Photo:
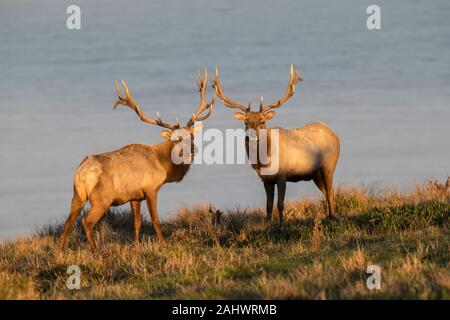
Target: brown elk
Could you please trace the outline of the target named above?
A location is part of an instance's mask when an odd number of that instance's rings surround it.
[[[141,201],[146,200],[153,226],[160,241],[164,242],[157,211],[157,194],[162,185],[166,183],[181,181],[189,170],[191,162],[187,161],[176,165],[172,160],[172,152],[178,140],[173,138],[182,131],[189,135],[191,143],[191,161],[194,155],[193,135],[199,126],[194,126],[194,121],[203,121],[210,116],[215,98],[215,93],[210,103],[206,103],[205,92],[207,84],[207,72],[205,67],[203,79],[199,70],[197,83],[200,91],[201,101],[200,105],[184,127],[180,127],[178,119],[176,124],[164,123],[158,113],[156,119],[152,119],[143,113],[131,95],[126,83],[122,80],[126,97],[122,97],[117,80],[116,85],[118,99],[114,105],[114,109],[119,105],[127,106],[134,110],[141,120],[147,123],[160,126],[166,129],[161,131],[161,136],[165,138],[163,142],[154,145],[136,144],[127,145],[115,151],[103,153],[86,157],[77,168],[74,177],[74,192],[71,204],[71,211],[65,224],[60,245],[63,250],[69,234],[75,221],[88,200],[92,206],[83,219],[82,223],[91,248],[95,250],[96,246],[93,234],[93,227],[110,207],[124,204],[130,202],[134,219],[135,235],[134,241],[139,242],[139,235],[141,224]]]
[[[324,195],[328,204],[329,217],[333,218],[335,213],[333,183],[333,176],[340,152],[340,144],[338,136],[323,122],[316,122],[303,127],[290,130],[279,128],[266,128],[266,122],[274,117],[275,113],[274,109],[278,108],[294,95],[296,83],[302,80],[291,64],[289,84],[283,98],[274,103],[264,106],[262,96],[261,98],[259,111],[251,111],[250,102],[247,107],[232,100],[225,96],[219,81],[217,66],[215,72],[215,79],[210,80],[217,95],[227,107],[239,109],[241,112],[234,113],[234,118],[245,123],[246,130],[252,129],[255,134],[255,140],[261,140],[261,131],[266,133],[264,143],[268,143],[265,149],[269,152],[275,146],[271,144],[277,143],[278,153],[278,159],[273,159],[269,161],[277,161],[278,171],[273,174],[262,174],[262,169],[272,163],[262,163],[259,159],[251,165],[256,171],[263,182],[266,194],[266,203],[267,219],[271,220],[273,207],[275,184],[278,192],[277,208],[279,212],[279,220],[281,224],[283,220],[284,201],[287,182],[308,181],[312,179]],[[247,154],[259,154],[258,150],[251,150],[258,147],[260,143],[250,144],[248,135],[245,142]],[[278,142],[272,141],[270,132],[274,129],[278,130]]]

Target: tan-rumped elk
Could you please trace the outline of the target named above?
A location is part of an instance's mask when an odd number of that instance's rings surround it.
[[[71,204],[71,211],[65,224],[60,244],[63,250],[73,225],[85,204],[89,200],[91,207],[81,221],[91,248],[95,250],[96,244],[93,235],[93,228],[98,221],[111,206],[117,206],[130,202],[134,219],[135,235],[134,241],[139,243],[139,235],[141,224],[141,201],[146,200],[151,219],[159,241],[164,242],[157,210],[157,194],[162,185],[166,183],[181,181],[190,168],[191,161],[185,161],[177,164],[172,161],[172,151],[179,140],[175,139],[181,131],[186,135],[190,134],[191,148],[190,160],[194,155],[193,135],[199,126],[194,126],[194,121],[203,121],[210,116],[214,102],[215,93],[210,103],[206,102],[205,93],[207,82],[207,72],[205,67],[203,79],[199,70],[197,83],[199,87],[201,101],[200,105],[184,127],[180,127],[178,119],[176,124],[164,123],[158,113],[156,119],[150,118],[143,113],[131,95],[126,83],[122,80],[125,96],[122,96],[116,80],[118,99],[114,105],[114,109],[119,105],[127,106],[134,110],[141,120],[147,123],[165,128],[160,134],[166,140],[155,145],[137,144],[127,145],[115,151],[103,153],[86,157],[77,168],[74,177],[74,192]]]
[[[316,185],[324,195],[328,204],[329,217],[333,218],[335,214],[333,183],[333,176],[339,156],[340,144],[338,136],[323,122],[315,122],[302,127],[289,130],[281,128],[266,128],[266,122],[274,117],[275,113],[274,109],[278,108],[294,95],[296,83],[302,80],[291,64],[289,84],[284,96],[276,102],[268,105],[264,105],[262,96],[259,111],[251,111],[250,103],[246,106],[233,101],[224,95],[219,80],[217,66],[215,72],[215,79],[210,80],[217,95],[227,107],[241,110],[234,114],[234,118],[244,122],[246,129],[255,132],[255,140],[261,141],[261,132],[264,132],[264,141],[267,145],[265,149],[269,155],[274,147],[278,148],[278,159],[271,159],[266,164],[258,158],[252,165],[263,182],[266,194],[266,203],[267,219],[271,221],[273,208],[275,184],[278,192],[277,207],[279,214],[279,222],[282,223],[283,219],[284,201],[287,182],[308,181],[312,179]],[[278,172],[271,174],[262,174],[262,169],[271,165],[271,161],[278,161]],[[251,148],[258,148],[259,143],[251,144],[247,135],[245,146],[248,154],[259,154],[259,150],[251,150]],[[274,146],[271,138],[273,129],[278,130],[278,145]]]

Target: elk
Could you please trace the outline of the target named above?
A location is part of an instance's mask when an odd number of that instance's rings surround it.
[[[166,139],[161,143],[152,145],[138,144],[127,145],[115,151],[98,154],[86,157],[77,168],[74,177],[74,190],[70,213],[65,224],[60,244],[61,249],[65,248],[68,236],[72,229],[73,225],[85,204],[89,200],[91,207],[81,221],[85,231],[90,246],[93,251],[97,247],[93,235],[93,228],[98,221],[111,206],[117,206],[130,202],[132,212],[134,219],[134,241],[139,243],[139,235],[141,224],[141,201],[146,200],[153,226],[160,242],[164,242],[157,210],[157,194],[162,185],[166,183],[181,181],[190,168],[191,160],[176,165],[172,160],[172,152],[179,140],[173,138],[183,130],[190,138],[191,145],[190,160],[194,158],[194,133],[202,126],[198,125],[194,126],[194,122],[206,120],[211,114],[215,99],[215,93],[210,102],[206,103],[205,92],[207,84],[207,71],[205,67],[203,79],[199,70],[197,84],[199,88],[201,103],[184,127],[180,127],[178,119],[176,124],[167,123],[162,121],[158,112],[156,120],[145,115],[132,97],[126,83],[122,79],[122,83],[126,97],[122,97],[117,80],[116,85],[118,99],[114,104],[113,109],[120,105],[127,106],[134,110],[141,121],[165,128],[161,132],[161,136]]]
[[[220,83],[217,66],[215,72],[215,78],[210,80],[216,94],[223,102],[226,107],[237,109],[241,111],[234,114],[234,118],[244,122],[247,133],[251,129],[254,133],[254,139],[267,144],[265,149],[269,151],[274,147],[273,143],[277,143],[278,153],[278,159],[270,159],[270,161],[277,161],[278,169],[276,173],[270,174],[262,174],[262,169],[270,164],[264,164],[258,159],[252,165],[264,184],[266,195],[266,201],[267,221],[272,219],[275,185],[278,192],[277,206],[280,225],[283,221],[284,200],[287,182],[308,181],[312,179],[316,185],[324,195],[327,201],[329,217],[334,218],[335,213],[333,183],[333,176],[339,156],[340,144],[338,136],[323,122],[315,122],[302,127],[289,130],[281,128],[268,128],[265,123],[276,115],[274,111],[294,95],[296,83],[303,80],[291,64],[290,73],[290,79],[284,96],[276,102],[268,105],[264,105],[262,96],[260,102],[260,107],[258,111],[251,111],[250,101],[247,107],[238,103],[225,96]],[[247,135],[245,143],[247,155],[260,153],[256,150],[251,148],[259,148],[260,143],[249,144],[250,137]],[[270,132],[274,129],[278,130],[278,141],[272,141]],[[261,132],[267,133],[264,141],[261,137]]]

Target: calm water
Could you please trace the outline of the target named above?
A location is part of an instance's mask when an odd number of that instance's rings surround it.
[[[264,95],[266,101],[275,100],[285,91],[290,63],[299,66],[305,81],[299,85],[295,96],[279,110],[272,124],[287,127],[297,127],[316,120],[326,121],[341,136],[342,150],[335,180],[338,184],[357,183],[404,187],[431,177],[442,179],[449,174],[450,146],[450,4],[448,0],[424,1],[376,1],[382,10],[382,31],[368,31],[365,25],[366,7],[374,1],[275,1],[210,1],[110,1],[75,1],[82,8],[82,30],[69,32],[65,26],[66,8],[72,1],[35,1],[1,0],[0,8],[0,237],[10,237],[30,232],[34,228],[50,222],[61,221],[67,216],[71,197],[73,171],[85,155],[111,150],[132,142],[153,143],[161,141],[159,129],[141,123],[129,109],[110,110],[114,100],[113,79],[126,79],[136,98],[147,114],[161,113],[164,119],[174,120],[177,114],[186,120],[200,101],[193,82],[196,67],[219,65],[224,89],[228,95],[241,102]],[[166,185],[159,194],[160,215],[164,217],[182,204],[209,201],[224,208],[243,207],[264,204],[264,190],[255,173],[246,165],[195,165],[182,183]],[[235,128],[241,125],[232,119],[232,112],[219,103],[205,127]],[[311,182],[288,185],[288,198],[319,195]]]

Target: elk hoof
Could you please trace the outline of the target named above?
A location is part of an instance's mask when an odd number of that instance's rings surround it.
[[[339,219],[337,215],[333,214],[330,214],[328,217],[329,220],[332,221],[337,221]]]

